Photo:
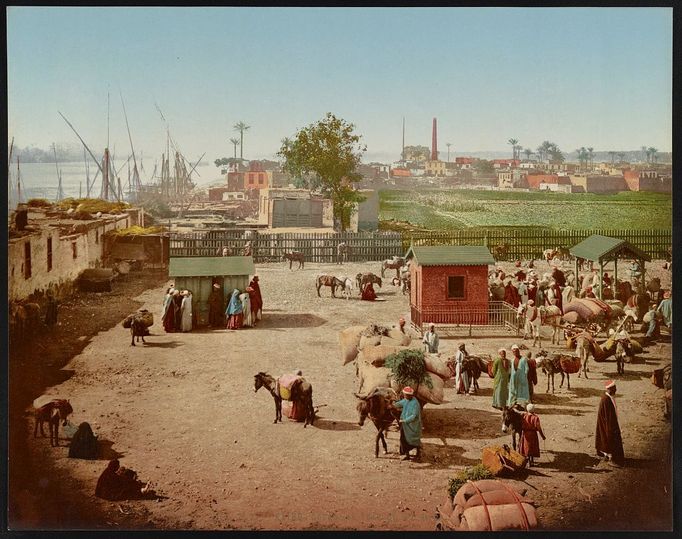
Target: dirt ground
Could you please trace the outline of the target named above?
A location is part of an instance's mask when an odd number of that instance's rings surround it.
[[[358,271],[378,271],[380,264],[307,264],[305,270],[290,271],[283,263],[258,265],[265,312],[257,328],[165,334],[159,323],[165,276],[158,274],[133,275],[112,294],[76,298],[60,310],[61,325],[51,337],[36,339],[34,357],[13,358],[10,367],[10,402],[21,403],[10,410],[10,528],[221,529],[434,530],[436,507],[445,497],[448,479],[464,467],[478,463],[484,445],[511,441],[501,430],[501,413],[491,407],[492,380],[483,374],[477,396],[462,396],[446,388],[446,404],[424,407],[423,457],[420,462],[401,462],[398,453],[398,432],[389,434],[389,455],[374,459],[374,426],[357,424],[354,365],[341,366],[338,332],[349,326],[374,321],[388,325],[409,314],[409,300],[387,282],[377,293],[385,301],[369,302],[331,298],[328,287],[317,298],[313,277],[318,273],[355,275]],[[650,372],[671,360],[671,342],[664,338],[626,367],[626,374],[617,378],[615,362],[590,363],[590,379],[571,377],[571,390],[556,388],[555,394],[545,393],[546,377],[540,373],[535,402],[547,438],[536,466],[519,478],[536,504],[541,528],[556,530],[666,530],[672,527],[671,427],[663,418],[663,395],[650,381]],[[51,448],[47,438],[32,438],[31,398],[69,398],[73,406],[72,425],[88,420],[107,450],[101,461],[69,459],[66,439],[59,448]],[[253,377],[259,370],[278,375],[299,369],[312,384],[319,417],[311,428],[288,420],[274,426],[274,400],[264,389],[254,394]],[[618,409],[627,463],[621,470],[600,463],[593,453],[597,406],[607,378],[618,380]],[[165,497],[157,501],[107,502],[93,496],[97,478],[114,455]],[[130,332],[119,325],[125,315],[143,305],[156,315],[146,346],[130,347]],[[497,338],[464,337],[469,353],[488,353],[523,340],[511,335]],[[459,339],[442,339],[441,352],[453,353]],[[669,286],[670,275],[654,263],[650,275],[660,273],[664,287]]]

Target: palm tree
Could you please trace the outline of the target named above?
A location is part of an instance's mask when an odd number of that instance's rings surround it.
[[[530,160],[530,156],[533,155],[533,151],[530,148],[526,148],[524,151],[524,152],[526,155],[526,159],[529,160]]]
[[[588,147],[587,149],[589,161],[590,161],[590,167],[593,168],[593,156],[594,148],[592,147]]]
[[[587,151],[585,147],[582,147],[576,150],[576,151],[580,165],[581,168],[586,167],[587,157]]]
[[[450,148],[452,144],[448,142],[446,145],[448,149],[447,154],[447,160],[449,163],[450,159]]]
[[[242,121],[240,121],[233,126],[233,130],[240,132],[240,159],[243,160],[243,138],[244,132],[251,128]]]
[[[617,153],[613,151],[609,151],[608,153],[611,159],[611,164],[615,163],[614,162],[614,159],[616,154]]]
[[[523,146],[521,145],[517,145],[515,146],[516,154],[516,158],[517,160],[520,159],[520,155],[523,148]]]
[[[648,163],[649,160],[649,152],[647,147],[645,146],[641,146],[641,150],[644,157],[645,156]]]
[[[232,144],[233,144],[234,148],[234,157],[236,160],[236,150],[238,145],[240,145],[240,140],[236,138],[231,138],[229,139]]]
[[[518,140],[514,138],[511,138],[508,140],[508,144],[512,145],[513,153],[513,159],[516,159],[516,154],[517,146],[519,141]]]
[[[546,140],[542,142],[542,143],[536,150],[539,156],[541,161],[544,161],[545,158],[549,156],[550,150],[552,146],[552,142]]]
[[[658,150],[654,147],[649,147],[648,150],[648,152],[651,156],[651,163],[653,164],[656,160],[656,153],[658,153]]]

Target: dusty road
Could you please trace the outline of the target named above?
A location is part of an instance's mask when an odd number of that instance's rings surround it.
[[[390,433],[388,456],[373,458],[374,426],[358,427],[353,394],[357,387],[353,365],[341,366],[337,332],[352,324],[392,323],[409,312],[408,299],[387,283],[379,291],[380,302],[333,299],[327,287],[318,299],[313,283],[316,272],[353,275],[359,271],[378,271],[378,263],[338,265],[309,264],[304,271],[290,271],[281,264],[258,265],[264,301],[264,318],[257,328],[164,334],[159,319],[163,285],[143,292],[137,299],[157,317],[146,346],[130,347],[130,333],[119,325],[98,333],[65,367],[73,376],[45,390],[45,396],[71,399],[74,425],[87,420],[109,449],[109,456],[119,455],[122,464],[136,470],[142,480],[151,480],[165,500],[116,503],[89,497],[106,462],[67,459],[67,447],[49,448],[49,440],[29,438],[27,448],[47,482],[64,480],[85,512],[97,513],[101,527],[150,527],[160,529],[316,529],[433,530],[435,508],[445,495],[448,478],[463,467],[477,463],[484,445],[510,441],[500,430],[500,413],[491,407],[492,380],[483,375],[479,395],[466,397],[446,388],[447,404],[425,407],[422,462],[402,462],[398,455],[398,432]],[[591,363],[589,380],[572,377],[572,390],[557,388],[555,395],[545,394],[546,378],[540,373],[536,394],[537,409],[548,437],[537,465],[522,478],[537,506],[540,523],[546,529],[669,529],[672,501],[669,444],[670,424],[663,420],[662,392],[650,384],[650,372],[671,359],[670,341],[652,346],[618,379],[619,415],[628,465],[620,470],[599,463],[593,454],[596,411],[605,378],[615,378],[615,362]],[[271,396],[263,390],[253,394],[253,375],[261,370],[277,375],[299,368],[313,385],[315,405],[321,407],[314,427],[287,421],[273,426],[274,406]],[[465,338],[470,353],[488,353],[521,340],[511,336],[500,338]],[[442,340],[441,352],[453,352],[458,340]],[[62,518],[57,528],[80,524],[75,513],[71,522]],[[622,486],[637,484],[636,496]]]

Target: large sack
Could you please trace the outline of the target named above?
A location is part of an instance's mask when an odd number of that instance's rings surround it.
[[[482,451],[482,464],[488,468],[494,476],[508,476],[512,475],[519,470],[525,468],[526,464],[526,458],[522,455],[505,444],[501,446],[495,445],[484,447]]]
[[[476,489],[471,482],[465,483],[457,492],[453,500],[454,504],[464,507],[469,498],[478,494],[478,491],[485,493],[486,492],[504,489],[503,483],[501,481],[493,479],[486,479],[482,480],[474,481]],[[517,488],[512,485],[506,485],[514,490],[521,496],[525,495],[526,490]]]
[[[355,360],[358,353],[358,348],[361,336],[360,334],[365,328],[365,326],[353,326],[339,332],[339,341],[341,346],[341,350],[343,365],[345,365]]]
[[[569,374],[574,374],[580,371],[581,365],[580,357],[576,356],[574,357],[566,356],[562,356],[559,361],[563,371]]]
[[[153,324],[153,315],[150,311],[146,310],[138,310],[134,315],[134,317],[141,321],[145,327],[151,327]]]
[[[392,371],[386,367],[375,367],[365,361],[361,354],[357,357],[358,375],[360,383],[358,392],[363,395],[368,395],[374,389],[378,387],[391,387],[391,380],[393,377]]]
[[[416,393],[416,397],[423,401],[433,404],[442,404],[444,397],[444,382],[442,378],[434,374],[428,373],[425,375],[430,378],[432,382],[432,388],[430,389],[425,382],[419,384]]]
[[[503,505],[516,503],[516,500],[527,503],[531,503],[533,501],[512,491],[501,488],[500,489],[491,491],[478,493],[468,499],[463,509],[465,510],[471,507],[482,505]]]
[[[388,336],[383,337],[383,339],[391,339],[397,341],[401,346],[405,346],[409,345],[411,340],[412,340],[408,334],[402,333],[399,329],[393,328],[388,331]]]
[[[364,348],[361,352],[364,361],[370,363],[375,367],[383,367],[386,359],[390,355],[396,353],[405,348],[398,346],[394,346],[382,344],[378,346],[372,346]]]
[[[568,321],[567,316],[571,313],[576,313],[577,316],[582,319],[590,319],[592,316],[592,312],[587,305],[585,305],[577,298],[563,306],[564,315],[564,319]]]
[[[465,509],[462,515],[461,520],[460,529],[470,531],[495,531],[521,529],[519,530],[532,529],[537,527],[537,519],[534,507],[528,503],[515,503],[511,504],[487,506],[481,505]]]
[[[605,303],[609,305],[612,309],[615,307],[619,307],[620,309],[624,309],[624,305],[622,301],[613,299],[611,300],[605,300]]]
[[[382,337],[378,335],[366,336],[362,335],[359,340],[358,349],[361,350],[369,346],[376,346],[380,344]]]
[[[448,379],[452,377],[452,374],[445,361],[440,358],[438,354],[433,354],[427,353],[423,355],[427,372],[433,373],[444,379]]]

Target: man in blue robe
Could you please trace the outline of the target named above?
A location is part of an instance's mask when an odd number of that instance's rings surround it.
[[[510,407],[517,403],[524,406],[530,402],[530,393],[528,381],[529,364],[527,358],[521,355],[518,345],[514,344],[511,348],[512,349],[513,359],[511,363],[511,370],[509,386],[508,406]]]
[[[400,425],[401,429],[400,442],[400,454],[404,455],[403,460],[410,460],[410,450],[416,449],[415,459],[421,458],[421,432],[422,428],[421,421],[421,411],[419,403],[414,397],[414,390],[408,386],[403,389],[404,398],[394,403],[397,408],[401,409]]]

